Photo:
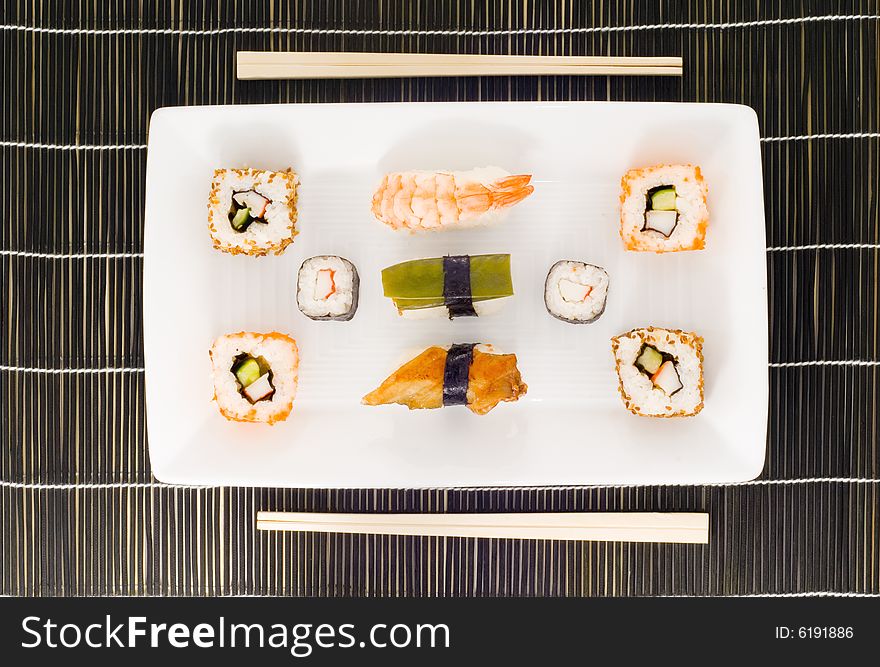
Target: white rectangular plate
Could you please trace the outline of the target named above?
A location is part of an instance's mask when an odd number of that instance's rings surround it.
[[[758,126],[753,110],[734,105],[635,103],[409,103],[405,104],[298,105],[171,108],[158,110],[151,120],[147,172],[144,307],[148,433],[153,472],[160,480],[177,483],[311,487],[406,487],[698,483],[743,481],[759,474],[764,462],[768,395],[765,231]],[[415,169],[466,169],[487,164],[532,175],[536,191],[496,227],[422,235],[397,234],[375,220],[370,211],[371,194],[385,171]],[[516,355],[529,393],[516,403],[504,403],[482,418],[463,408],[411,411],[401,406],[365,407],[359,401],[397,366],[429,345],[484,341]],[[705,410],[691,419],[643,419],[627,413],[618,395],[610,336],[647,324],[696,331],[705,338]],[[381,289],[380,269],[406,259],[492,252],[511,253],[515,295],[496,316],[455,320],[409,321],[400,319]],[[272,169],[293,168],[300,174],[299,236],[281,257],[227,256],[212,249],[206,222],[206,201],[214,167],[246,167]],[[661,162],[698,163],[708,183],[710,216],[706,251],[659,255],[625,252],[618,231],[619,182],[626,169]],[[277,426],[228,423],[213,404],[208,350],[215,336],[240,330],[289,332],[302,351],[299,391],[290,418]],[[314,322],[301,315],[295,303],[295,280],[301,261],[316,254],[338,254],[353,261],[361,277],[359,310],[351,322]],[[591,325],[568,325],[549,316],[541,296],[547,270],[558,259],[575,259],[606,267],[611,279],[607,310]]]

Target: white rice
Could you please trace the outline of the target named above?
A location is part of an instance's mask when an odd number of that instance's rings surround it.
[[[605,309],[609,284],[609,276],[603,268],[577,261],[561,260],[552,265],[545,282],[545,305],[549,313],[558,319],[571,323],[590,323],[599,318]],[[593,288],[583,301],[566,300],[561,290],[564,281]]]
[[[274,423],[285,420],[291,411],[297,388],[299,357],[296,341],[288,336],[277,332],[265,333],[240,332],[221,336],[214,341],[210,351],[215,398],[221,413],[228,419],[234,421]],[[270,398],[252,403],[242,395],[241,388],[232,369],[236,362],[236,357],[241,354],[247,354],[254,358],[263,357],[271,369],[274,392]]]
[[[402,318],[410,320],[427,320],[448,318],[449,311],[446,305],[433,307],[413,309],[396,310]],[[481,301],[474,301],[472,305],[477,316],[482,317],[498,313],[504,307],[504,303],[511,297],[502,297]]]
[[[317,320],[332,320],[347,321],[353,317],[357,308],[359,281],[356,269],[350,261],[338,256],[315,256],[304,261],[298,273],[297,286],[297,303],[299,308],[307,317]],[[333,279],[336,290],[329,298],[324,299],[314,293],[318,274],[321,269],[328,269],[334,272]]]
[[[651,327],[636,329],[612,338],[612,348],[615,356],[617,372],[619,377],[619,390],[627,409],[638,415],[660,417],[693,416],[703,409],[702,338],[695,333]],[[671,396],[655,386],[650,378],[634,364],[644,344],[651,345],[661,352],[671,354],[676,360],[676,369],[683,387]]]
[[[266,255],[270,253],[281,254],[293,240],[296,234],[298,176],[291,170],[276,172],[253,169],[216,169],[208,204],[208,218],[209,228],[214,247],[224,252],[257,256]],[[253,190],[270,201],[263,216],[265,223],[253,222],[242,232],[234,230],[228,217],[234,193]]]
[[[707,203],[708,188],[698,166],[688,165],[664,165],[628,170],[621,182],[622,192],[620,197],[621,211],[620,216],[621,222],[620,233],[627,250],[665,252],[702,249],[705,244],[705,234],[709,218]],[[644,230],[648,191],[659,186],[674,186],[676,195],[677,224],[667,239],[662,233],[649,229]]]

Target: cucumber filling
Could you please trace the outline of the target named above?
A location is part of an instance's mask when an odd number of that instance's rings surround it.
[[[645,223],[641,231],[653,231],[661,234],[667,238],[672,234],[678,222],[678,212],[676,206],[676,194],[674,186],[659,186],[648,190],[646,197]]]
[[[229,214],[229,220],[232,227],[236,232],[243,233],[253,223],[268,224],[264,216],[272,201],[252,189],[250,190],[233,192]]]
[[[245,354],[240,354],[236,358],[231,370],[236,378],[240,394],[253,404],[259,401],[271,399],[275,390],[272,383],[273,375],[269,365],[263,357],[255,357]]]
[[[634,363],[636,368],[651,379],[653,385],[668,395],[671,396],[683,388],[677,368],[677,360],[670,354],[660,351],[648,344],[644,344],[641,349]]]
[[[650,376],[658,371],[664,360],[662,353],[652,346],[645,344],[644,343],[635,362],[636,367],[644,373]]]

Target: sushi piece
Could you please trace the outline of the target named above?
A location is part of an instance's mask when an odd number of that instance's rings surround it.
[[[214,397],[223,416],[232,421],[273,423],[285,420],[290,413],[297,388],[299,357],[296,341],[284,334],[275,332],[267,333],[240,332],[221,336],[215,340],[210,350],[213,371]]]
[[[498,221],[508,209],[530,195],[534,189],[530,183],[531,175],[512,175],[497,167],[485,167],[464,171],[412,171],[387,173],[372,197],[372,212],[378,220],[396,230],[422,231],[472,227]]]
[[[652,327],[636,329],[612,338],[612,344],[619,381],[619,390],[626,408],[636,415],[656,417],[675,417],[694,416],[703,409],[703,356],[702,351],[703,339],[695,333]]]
[[[510,255],[506,254],[469,255],[413,260],[387,267],[382,272],[384,296],[391,298],[400,315],[406,317],[432,317],[448,315],[449,319],[484,314],[488,311],[487,302],[512,296],[513,290],[510,268]]]
[[[475,344],[456,344],[447,349],[438,346],[430,347],[395,371],[376,389],[362,398],[363,404],[372,406],[396,403],[412,409],[433,409],[453,405],[466,405],[474,414],[485,415],[502,401],[515,401],[527,392],[527,386],[522,380],[515,355],[496,353],[491,346]]]
[[[232,254],[245,254],[255,256],[263,256],[270,253],[281,254],[288,245],[292,243],[296,234],[298,176],[291,170],[276,172],[254,169],[217,169],[214,173],[208,205],[208,225],[214,248]]]
[[[297,305],[302,313],[313,320],[326,320],[347,321],[353,318],[358,307],[359,278],[355,266],[347,259],[337,256],[313,256],[305,260],[299,269],[297,283]]]
[[[626,249],[636,251],[651,251],[659,253],[703,249],[705,245],[705,236],[709,218],[707,203],[708,188],[698,166],[662,164],[656,166],[629,170],[622,179],[620,201],[620,233]]]
[[[552,265],[545,282],[544,298],[547,311],[554,317],[568,323],[579,324],[594,322],[602,315],[605,309],[609,284],[609,277],[606,271],[601,267],[577,261],[561,260]]]

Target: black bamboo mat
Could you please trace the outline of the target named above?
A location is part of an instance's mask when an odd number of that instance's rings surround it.
[[[467,0],[404,2],[396,0],[123,2],[3,0],[0,34],[4,98],[0,120],[0,181],[5,209],[0,231],[2,342],[0,346],[0,595],[182,594],[429,595],[623,595],[880,594],[878,419],[880,403],[880,103],[878,97],[880,10],[876,1],[760,3],[717,0],[686,2]],[[760,118],[766,198],[770,316],[770,411],[767,464],[759,481],[730,486],[492,490],[339,490],[198,489],[164,486],[150,477],[144,411],[141,293],[144,185],[148,118],[155,108],[167,105],[272,102],[510,100],[649,100],[747,103]],[[706,510],[712,514],[709,546],[256,534],[253,520],[258,509],[355,511]],[[684,78],[512,77],[367,81],[236,82],[233,56],[238,49],[329,50],[538,54],[682,55]]]

